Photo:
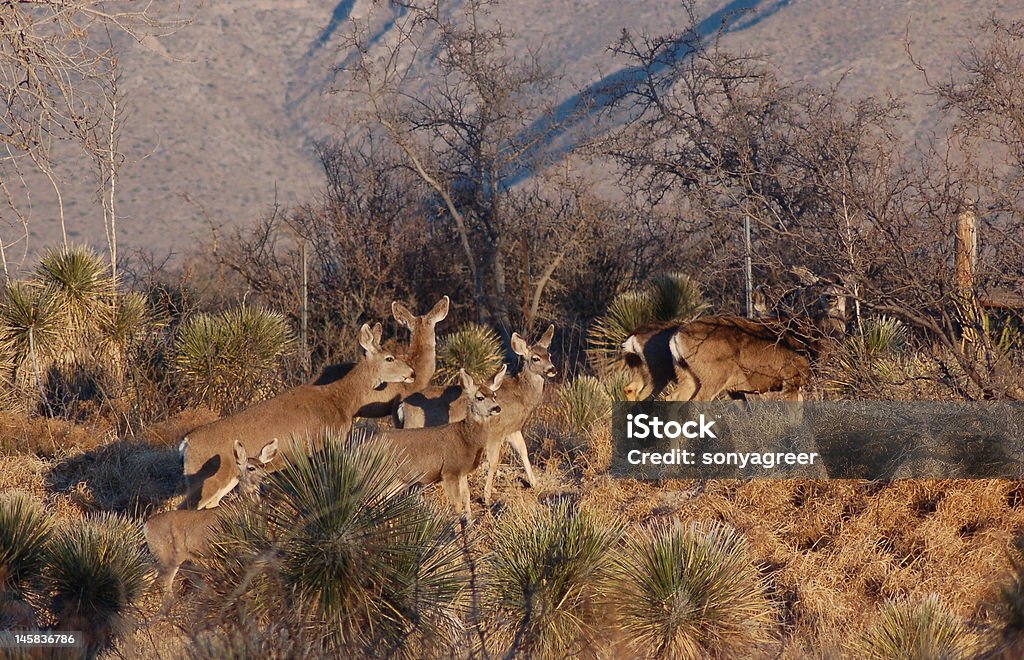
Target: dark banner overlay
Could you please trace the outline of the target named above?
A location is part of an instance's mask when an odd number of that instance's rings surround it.
[[[615,477],[652,480],[659,479],[755,478],[766,479],[864,479],[875,480],[955,478],[1024,478],[1024,403],[961,402],[818,401],[797,403],[771,402],[615,402],[613,410],[613,448],[612,473]]]

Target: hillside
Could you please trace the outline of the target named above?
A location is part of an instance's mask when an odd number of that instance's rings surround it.
[[[341,48],[348,19],[365,17],[372,3],[367,0],[266,0],[205,3],[187,0],[182,9],[193,21],[182,30],[137,44],[121,37],[124,88],[130,108],[121,146],[129,158],[119,184],[121,254],[141,249],[158,255],[187,253],[193,243],[209,239],[211,225],[247,224],[277,203],[286,206],[311,198],[321,183],[312,141],[338,132],[337,119],[359,109],[342,95],[325,95],[334,67],[345,59]],[[907,98],[908,132],[915,133],[934,123],[934,112],[922,90],[923,80],[904,52],[904,34],[909,34],[919,59],[939,76],[949,74],[982,19],[991,12],[1018,19],[1024,12],[1018,3],[1002,0],[973,3],[944,0],[940,2],[760,0],[698,2],[703,28],[713,31],[729,13],[748,9],[750,13],[732,24],[724,41],[729,47],[761,53],[776,63],[783,77],[826,85],[842,79],[842,89],[850,95],[902,94]],[[512,45],[537,48],[545,62],[564,72],[558,101],[569,104],[579,91],[621,72],[624,63],[612,57],[606,48],[624,28],[661,35],[685,25],[685,11],[678,0],[623,3],[606,0],[521,1],[500,4],[493,13],[514,36]],[[104,233],[93,191],[95,185],[89,164],[68,156],[62,167],[68,227],[72,240],[102,245]],[[31,208],[29,254],[59,237],[56,207],[48,182],[30,177]],[[386,42],[394,25],[385,11],[379,9],[372,26],[377,44]],[[6,243],[18,239],[20,228],[0,228]]]

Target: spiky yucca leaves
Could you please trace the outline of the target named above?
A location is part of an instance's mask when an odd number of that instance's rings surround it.
[[[601,601],[605,599],[612,550],[624,530],[618,523],[598,520],[588,512],[562,501],[550,506],[529,507],[525,505],[506,513],[497,521],[491,534],[491,549],[486,562],[487,611],[492,614],[493,642],[504,647],[494,650],[508,657],[537,657],[568,656],[580,651],[595,637]]]
[[[89,248],[77,246],[52,250],[43,255],[36,266],[35,273],[38,281],[53,291],[55,297],[66,311],[67,315],[65,320],[69,336],[81,342],[87,341],[92,333],[104,322],[111,310],[110,302],[116,292],[116,281],[111,277],[109,264],[95,252]]]
[[[463,574],[460,548],[450,520],[428,509],[419,496],[393,486],[398,480],[398,467],[388,449],[374,442],[345,443],[341,438],[327,438],[322,449],[311,456],[301,452],[289,457],[287,467],[270,475],[264,484],[266,493],[258,507],[224,520],[211,550],[211,566],[217,574],[220,598],[229,597],[233,606],[271,622],[288,614],[293,632],[306,631],[323,640],[326,655],[389,656],[417,657],[450,648],[460,634],[459,614]]]
[[[835,355],[829,367],[828,384],[829,389],[840,396],[854,394],[867,390],[877,390],[905,377],[907,365],[902,357],[907,343],[908,332],[904,323],[892,317],[883,316],[864,320],[860,332],[844,340]]]
[[[282,315],[263,307],[243,307],[214,315],[198,314],[181,326],[175,343],[173,363],[180,380],[179,388],[191,402],[210,406],[228,413],[249,404],[254,399],[268,394],[275,379],[280,358],[285,355],[292,343],[292,336],[286,320]]]
[[[1019,645],[1024,649],[1024,547],[1019,539],[1009,556],[1010,566],[1010,575],[1006,583],[1001,586],[999,607],[1002,631],[1002,635],[1010,642]]]
[[[0,605],[7,595],[14,598],[22,598],[27,581],[38,574],[45,562],[47,545],[51,535],[52,521],[39,503],[25,492],[13,491],[0,495]]]
[[[887,603],[881,610],[878,622],[867,631],[862,638],[851,644],[852,650],[860,657],[875,660],[931,660],[937,658],[948,660],[974,658],[979,650],[976,638],[969,631],[962,620],[933,593],[918,602],[905,601]]]
[[[730,657],[750,652],[771,639],[772,607],[765,594],[765,586],[752,562],[747,543],[732,529],[719,524],[706,528],[678,523],[654,525],[630,537],[616,567],[618,589],[616,593],[621,628],[636,650],[653,657],[682,658]]]
[[[601,373],[607,373],[616,363],[622,344],[637,328],[648,324],[662,322],[684,322],[694,319],[709,307],[703,299],[699,286],[686,275],[675,273],[658,277],[641,291],[628,291],[616,296],[605,314],[597,319],[588,334],[588,356],[593,366]]]
[[[57,360],[68,340],[68,329],[65,323],[66,308],[51,289],[26,282],[16,281],[8,284],[0,297],[0,348],[5,354],[0,366],[6,366],[9,370],[1,380],[6,381],[13,390],[15,398],[25,401],[38,401],[41,396],[43,378],[53,363]]]
[[[657,276],[653,281],[650,288],[652,303],[652,309],[655,319],[661,321],[685,321],[695,318],[707,310],[708,306],[698,284],[687,275],[680,273],[670,273]]]
[[[51,598],[53,612],[61,629],[84,631],[90,649],[102,648],[116,631],[118,621],[143,592],[149,568],[142,531],[136,523],[112,514],[105,514],[61,528],[54,534],[48,547],[46,565],[41,577],[46,592]]]
[[[443,338],[437,349],[437,357],[438,361],[437,374],[441,382],[448,384],[457,382],[460,369],[464,369],[477,380],[491,378],[500,367],[504,359],[504,353],[500,337],[493,329],[473,323],[470,323]]]
[[[599,423],[610,416],[612,399],[602,382],[591,376],[580,376],[562,386],[559,392],[561,401],[559,407],[560,420],[566,429],[578,434],[582,437],[588,437]]]

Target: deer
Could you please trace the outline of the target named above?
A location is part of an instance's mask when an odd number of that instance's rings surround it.
[[[463,394],[461,419],[445,425],[416,428],[389,429],[378,433],[386,446],[394,450],[396,458],[400,461],[400,479],[404,485],[427,485],[440,482],[457,514],[468,520],[472,520],[468,481],[468,475],[479,466],[481,455],[487,446],[493,424],[505,413],[496,396],[505,378],[507,367],[503,365],[488,383],[477,385],[474,380],[464,369],[459,371]]]
[[[411,383],[386,383],[374,392],[356,413],[357,418],[376,418],[393,417],[402,399],[429,386],[436,369],[436,325],[447,317],[451,299],[446,295],[423,316],[415,316],[408,307],[399,301],[392,301],[392,315],[399,324],[407,328],[411,334],[406,360],[416,373]],[[355,366],[352,362],[327,366],[312,384],[317,385],[327,385],[344,376]]]
[[[158,562],[158,581],[164,594],[164,610],[168,610],[174,599],[173,582],[181,565],[202,555],[208,550],[212,534],[220,512],[218,507],[197,510],[185,509],[176,509],[157,514],[148,519],[143,528],[148,547]],[[245,448],[238,440],[234,441],[233,449],[234,463],[237,471],[239,492],[243,497],[252,498],[258,494],[260,484],[267,473],[266,466],[276,457],[280,442],[276,439],[265,445],[256,456],[250,457]]]
[[[530,463],[526,443],[522,431],[526,422],[542,401],[545,382],[556,376],[557,372],[551,360],[549,349],[556,329],[553,323],[532,347],[517,333],[512,333],[511,342],[513,351],[524,359],[524,367],[500,389],[498,399],[503,411],[501,417],[492,424],[492,435],[486,448],[487,470],[484,489],[484,504],[490,506],[494,478],[503,445],[508,444],[513,447],[520,459],[531,487],[536,487],[537,480]],[[457,386],[431,388],[406,398],[399,407],[397,417],[401,428],[429,427],[460,420],[465,413],[465,392]]]
[[[672,324],[643,327],[633,332],[622,345],[622,357],[630,372],[630,379],[624,391],[628,400],[654,399],[672,383],[677,385],[668,398],[675,401],[710,401],[724,393],[734,398],[780,391],[784,400],[799,401],[810,378],[810,362],[800,351],[808,347],[790,333],[777,331],[766,323],[733,316],[703,317],[683,325]]]
[[[184,458],[184,469],[187,485],[187,496],[182,508],[202,509],[215,507],[237,482],[237,475],[229,465],[232,441],[240,437],[247,451],[254,452],[273,439],[279,439],[285,451],[316,449],[315,445],[330,431],[346,437],[357,411],[375,396],[377,390],[385,383],[413,383],[414,370],[380,345],[382,327],[378,322],[372,330],[366,323],[360,328],[358,340],[363,352],[359,360],[342,378],[325,385],[306,384],[294,387],[272,398],[255,404],[235,414],[199,427],[188,434],[180,445]],[[307,438],[312,439],[312,447],[306,447]],[[278,469],[276,461],[269,469]]]

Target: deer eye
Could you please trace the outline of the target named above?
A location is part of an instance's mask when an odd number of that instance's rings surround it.
[[[539,362],[540,360],[540,358],[536,356],[533,356],[532,359],[533,362]]]
[[[475,398],[479,401],[484,401],[485,399],[485,397],[479,394]]]
[[[395,360],[396,359],[392,356],[387,356],[385,359],[386,362],[394,362]]]

